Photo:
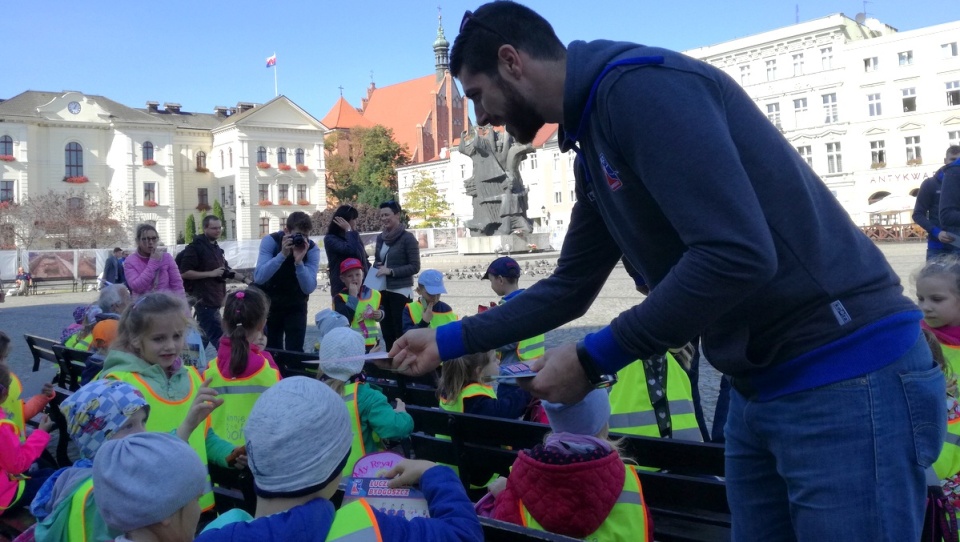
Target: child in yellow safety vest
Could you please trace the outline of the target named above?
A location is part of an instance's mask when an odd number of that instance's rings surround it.
[[[262,339],[270,304],[266,294],[256,288],[251,287],[231,294],[226,297],[222,320],[223,334],[218,345],[217,355],[203,375],[204,380],[210,380],[210,387],[218,392],[224,403],[211,414],[211,424],[216,433],[235,446],[244,446],[243,429],[250,411],[261,393],[281,379],[277,365],[270,354],[256,344]]]
[[[457,320],[457,316],[449,305],[440,300],[441,294],[447,293],[443,283],[443,276],[441,272],[431,269],[421,271],[418,277],[418,284],[416,291],[419,295],[418,299],[406,305],[402,317],[402,332],[405,333],[411,329],[424,328],[435,328]]]
[[[514,302],[518,299],[522,300],[523,289],[519,287],[519,278],[522,274],[519,264],[513,259],[509,257],[500,257],[493,261],[480,280],[490,280],[491,289],[501,298],[499,304]],[[541,334],[518,342],[500,346],[495,350],[502,365],[507,365],[531,360],[543,356],[545,349],[545,336]]]
[[[38,429],[25,437],[22,432],[10,418],[5,415],[0,421],[0,515],[12,509],[18,509],[29,504],[45,480],[53,473],[53,469],[38,469],[30,470],[34,463],[41,455],[50,439],[50,432],[54,426],[47,416],[43,417]],[[5,364],[0,364],[0,402],[6,401],[11,385],[11,372]]]
[[[615,542],[652,541],[652,526],[638,475],[634,467],[624,464],[615,445],[607,439],[607,421],[610,411],[606,390],[593,390],[579,403],[570,405],[542,402],[554,432],[546,437],[544,443],[520,452],[507,479],[501,478],[488,488],[495,499],[493,515],[495,519],[577,538]]]
[[[384,318],[384,311],[380,310],[381,296],[379,291],[371,289],[363,284],[363,266],[357,258],[347,258],[340,264],[340,277],[345,286],[342,292],[333,298],[333,310],[345,316],[350,323],[350,328],[359,333],[364,337],[366,351],[369,352],[379,344],[381,333],[379,323]]]
[[[121,318],[118,334],[105,361],[101,378],[125,381],[141,391],[151,408],[151,414],[146,426],[147,431],[170,432],[177,428],[187,415],[195,398],[203,391],[209,391],[214,398],[217,393],[208,389],[195,368],[184,365],[180,358],[187,329],[194,321],[189,319],[185,299],[166,293],[158,292],[144,295],[126,309]],[[244,454],[234,454],[236,447],[218,436],[208,421],[204,426],[196,428],[189,436],[188,442],[205,465],[209,461],[219,466],[242,468],[247,464]],[[199,502],[204,511],[211,510],[214,504],[212,487],[210,483]],[[234,459],[228,464],[230,456]]]
[[[486,352],[471,354],[445,362],[442,367],[437,393],[441,408],[448,411],[459,412],[502,418],[518,419],[524,414],[532,399],[531,395],[517,386],[508,384],[492,385],[484,383],[487,377],[499,375],[499,363],[494,352]]]
[[[257,493],[256,519],[246,516],[226,525],[219,523],[199,535],[195,542],[225,542],[245,540],[295,540],[305,542],[324,542],[364,540],[385,542],[440,541],[473,542],[483,540],[482,528],[461,484],[451,470],[428,461],[404,460],[385,474],[390,489],[418,483],[427,501],[430,517],[407,519],[382,513],[362,498],[336,509],[330,500],[336,493],[354,440],[350,417],[341,396],[317,380],[304,377],[291,377],[284,379],[262,394],[251,413],[246,431],[250,465]]]
[[[18,377],[7,365],[7,359],[12,348],[12,343],[8,335],[0,330],[0,365],[4,365],[8,368],[11,380],[6,399],[0,402],[0,408],[2,408],[2,416],[13,423],[21,440],[26,437],[25,428],[25,422],[33,418],[40,413],[55,396],[54,386],[50,383],[44,383],[40,392],[27,401],[22,401],[22,384]]]
[[[344,469],[344,476],[350,476],[356,461],[364,455],[382,450],[381,439],[405,439],[414,429],[413,418],[406,412],[404,403],[398,398],[396,407],[391,407],[386,398],[378,389],[365,383],[362,372],[364,364],[364,341],[361,335],[350,329],[340,327],[326,333],[321,343],[319,352],[320,364],[318,378],[343,397],[350,415],[353,438],[350,457]]]

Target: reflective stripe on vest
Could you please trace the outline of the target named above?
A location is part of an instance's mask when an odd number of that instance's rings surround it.
[[[428,328],[436,328],[451,322],[457,321],[457,316],[452,312],[434,312]],[[418,324],[421,322],[424,310],[422,305],[418,300],[407,304],[406,308],[414,324]]]
[[[246,378],[229,379],[224,377],[219,369],[217,358],[213,359],[203,375],[203,380],[211,379],[210,387],[218,392],[224,402],[209,415],[211,425],[219,436],[235,446],[245,445],[244,426],[254,404],[261,394],[279,381],[281,377],[278,371],[270,366],[266,358],[261,354],[262,366],[258,371]]]
[[[517,355],[521,361],[526,361],[544,356],[545,350],[545,336],[542,334],[531,338],[520,341],[517,347]]]
[[[110,372],[102,378],[110,378],[128,383],[141,391],[150,407],[150,415],[145,426],[146,431],[172,433],[186,418],[193,401],[202,385],[202,381],[195,368],[187,366],[182,369],[186,371],[191,385],[189,392],[182,400],[172,401],[164,399],[155,393],[152,387],[137,373],[121,371]],[[208,462],[205,442],[206,430],[209,426],[209,417],[208,423],[197,427],[190,435],[188,443],[198,455],[203,465],[206,466]],[[200,506],[203,511],[211,510],[214,505],[214,499],[212,483],[208,472],[204,492],[199,501]]]
[[[366,499],[359,499],[340,508],[336,513],[332,524],[326,538],[326,542],[381,542],[382,539],[376,517]]]
[[[618,372],[618,380],[629,385],[612,387],[610,394],[611,414],[609,423],[610,431],[639,436],[661,437],[660,431],[646,385],[646,375],[642,362],[638,360],[630,364]],[[672,355],[668,353],[665,358],[667,363],[666,390],[671,426],[671,437],[675,439],[702,442],[702,438],[696,418],[689,378]]]
[[[15,425],[21,442],[25,441],[25,422],[23,409],[24,405],[21,400],[22,392],[22,384],[18,377],[12,372],[10,372],[11,380],[7,398],[0,406],[3,411],[4,417]]]
[[[348,477],[352,476],[354,466],[358,460],[366,454],[358,404],[358,383],[349,383],[344,386],[343,395],[350,417],[352,433],[352,443],[349,457],[343,471],[343,476]]]
[[[649,522],[648,512],[642,497],[642,488],[637,474],[632,466],[625,466],[626,470],[623,490],[607,517],[596,531],[583,538],[583,540],[600,542],[637,541],[645,542],[651,540],[648,528]],[[533,517],[519,499],[518,501],[522,526],[541,531],[545,530]]]
[[[89,497],[93,489],[93,480],[92,476],[77,487],[71,498],[71,503],[69,513],[68,542],[87,542],[90,533],[87,532],[86,519],[86,509]]]
[[[365,299],[358,297],[358,304],[355,310],[353,319],[350,327],[364,336],[366,346],[373,346],[378,342],[380,335],[380,329],[377,320],[373,318],[363,319],[362,315],[367,306],[371,306],[373,310],[379,310],[381,302],[381,295],[379,291],[375,290],[370,290],[370,297]],[[340,297],[346,303],[349,299],[349,294],[340,293]]]
[[[457,397],[455,401],[449,403],[443,400],[439,402],[441,408],[446,411],[464,413],[464,408],[463,401],[465,399],[477,396],[485,396],[495,400],[498,399],[493,387],[477,383],[471,383],[463,388],[463,389]]]

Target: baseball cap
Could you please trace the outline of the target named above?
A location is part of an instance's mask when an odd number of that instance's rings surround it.
[[[350,270],[355,269],[363,269],[362,265],[359,259],[353,258],[346,258],[340,265],[340,273],[342,274]]]
[[[443,284],[443,276],[441,272],[433,269],[429,269],[421,272],[418,277],[418,284],[422,286],[426,290],[428,294],[433,295],[442,294],[447,292]]]
[[[502,276],[508,278],[519,278],[521,274],[520,266],[515,260],[509,257],[500,257],[492,262],[485,273],[481,278],[481,280],[489,279],[491,275],[498,276]]]

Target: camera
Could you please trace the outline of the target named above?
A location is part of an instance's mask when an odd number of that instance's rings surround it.
[[[224,280],[232,279],[236,276],[236,272],[232,270],[229,266],[224,266],[223,273],[222,271],[221,279]]]
[[[306,246],[307,242],[307,238],[303,234],[298,232],[293,234],[291,238],[292,242],[295,247],[300,248]]]

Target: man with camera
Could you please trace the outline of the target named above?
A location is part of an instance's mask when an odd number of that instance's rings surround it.
[[[247,278],[232,271],[225,259],[223,249],[217,244],[222,228],[221,222],[215,215],[208,215],[202,220],[203,235],[198,235],[176,258],[187,295],[196,302],[194,307],[195,315],[204,336],[205,345],[210,342],[217,348],[222,332],[220,311],[226,296],[226,280],[231,279],[248,282]]]
[[[274,348],[302,352],[306,329],[308,296],[317,288],[317,277],[320,260],[320,251],[316,244],[308,238],[312,225],[310,215],[297,210],[288,216],[284,230],[272,234],[262,239],[254,276],[256,285],[265,291],[271,299],[266,331],[268,348]]]

